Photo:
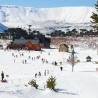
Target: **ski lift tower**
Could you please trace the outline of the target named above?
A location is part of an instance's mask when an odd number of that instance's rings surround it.
[[[74,56],[75,52],[73,47],[71,55],[72,61],[72,73],[74,70],[75,60]]]
[[[72,52],[69,53],[71,53],[71,57],[70,60],[71,58],[72,69],[72,73],[74,71],[75,59],[75,53],[73,45],[71,46]]]
[[[31,26],[33,25],[28,25],[28,34],[32,33],[31,32]]]

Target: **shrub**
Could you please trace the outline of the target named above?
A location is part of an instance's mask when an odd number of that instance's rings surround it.
[[[36,88],[37,90],[38,88],[38,83],[37,85],[36,80],[32,79],[34,80],[32,80],[27,84],[31,85],[31,86]]]
[[[51,76],[51,78],[50,76],[47,82],[47,88],[54,90],[56,85],[56,81],[55,77]]]

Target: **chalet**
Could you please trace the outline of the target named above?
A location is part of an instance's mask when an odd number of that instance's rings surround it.
[[[34,38],[29,38],[31,37],[27,38],[22,37],[18,38],[14,38],[12,42],[9,44],[7,48],[14,49],[21,49],[34,50],[41,50],[41,48],[50,48],[50,38],[48,38],[41,34],[36,34],[32,37]]]
[[[59,52],[68,52],[69,51],[69,47],[65,44],[60,44],[59,47]]]
[[[34,39],[35,40],[27,39],[26,39],[22,37],[19,39],[14,39],[14,41],[13,41],[9,44],[7,48],[14,49],[21,49],[34,50],[41,50],[40,44],[39,41]]]

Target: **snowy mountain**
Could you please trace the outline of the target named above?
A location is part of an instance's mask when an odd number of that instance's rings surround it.
[[[1,33],[8,28],[4,25],[0,23],[0,33]]]
[[[50,8],[40,8],[24,7],[19,6],[3,5],[5,6],[0,6],[0,22],[7,26],[12,27],[18,27],[16,26],[26,27],[30,24],[31,24],[33,29],[39,29],[37,30],[46,29],[51,29],[60,27],[61,28],[66,28],[68,26],[81,26],[79,27],[86,25],[84,26],[89,26],[91,18],[90,20],[90,17],[91,15],[94,10],[94,8],[92,7],[66,7]]]

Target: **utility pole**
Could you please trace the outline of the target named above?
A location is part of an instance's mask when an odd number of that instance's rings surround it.
[[[74,71],[74,67],[76,59],[75,58],[75,53],[73,45],[71,45],[71,53],[70,51],[71,55],[69,58],[69,63],[71,64],[72,68],[72,73]]]
[[[31,26],[33,25],[28,25],[29,29],[28,27],[28,34],[32,33],[31,32]]]
[[[75,54],[74,47],[73,47],[71,55],[71,59],[72,67],[72,73],[74,70],[75,61],[74,54]]]

